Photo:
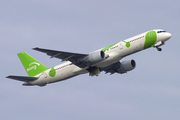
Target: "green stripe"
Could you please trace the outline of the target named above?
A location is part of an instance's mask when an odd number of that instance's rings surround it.
[[[117,44],[116,42],[115,44],[113,44],[102,49],[100,50],[104,52],[106,51]]]

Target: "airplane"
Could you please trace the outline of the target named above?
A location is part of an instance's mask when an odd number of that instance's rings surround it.
[[[98,76],[103,70],[105,73],[109,73],[112,74],[117,73],[122,74],[132,70],[136,67],[136,63],[135,60],[128,60],[121,62],[119,61],[123,58],[134,53],[144,50],[151,47],[155,48],[159,51],[162,51],[162,47],[161,49],[160,46],[164,45],[166,41],[170,39],[171,38],[171,34],[162,29],[157,29],[149,31],[148,31],[133,37],[127,39],[108,46],[95,51],[88,54],[84,54],[68,52],[54,50],[39,48],[33,48],[33,50],[39,51],[45,53],[52,58],[57,58],[62,60],[63,61],[68,61],[61,64],[51,68],[48,68],[32,57],[25,52],[21,52],[17,54],[22,63],[28,75],[29,76],[18,76],[12,75],[5,77],[12,79],[24,82],[23,85],[26,86],[32,86],[37,85],[42,87],[48,84],[60,81],[66,80],[81,74],[89,73],[89,76]]]

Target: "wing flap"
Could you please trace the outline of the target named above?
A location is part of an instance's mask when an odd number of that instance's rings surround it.
[[[104,68],[101,69],[104,71],[106,72],[104,73],[109,73],[113,74],[119,71],[116,70],[119,68],[120,64],[119,60],[118,62],[115,63],[108,66]]]
[[[33,81],[38,79],[38,77],[34,77],[22,76],[15,76],[12,75],[5,77],[8,78],[20,81],[27,82]]]

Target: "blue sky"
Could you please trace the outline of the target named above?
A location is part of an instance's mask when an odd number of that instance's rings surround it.
[[[1,63],[0,61],[1,70],[0,81],[1,79],[0,90],[1,101],[0,104],[0,119],[7,120],[37,120],[41,119],[48,120],[56,119],[69,120],[75,119],[97,120],[101,119],[106,120],[112,119],[135,120],[170,120],[180,119],[180,88],[179,71],[180,65],[179,40],[180,18],[179,13],[180,9],[179,5],[180,1],[160,0],[139,0],[135,1],[129,0],[105,0],[101,1],[93,0],[89,1],[77,0],[76,1],[70,0],[18,0],[15,1],[11,0],[1,0],[0,3],[0,45]],[[160,52],[153,48],[134,54],[123,59],[120,61],[134,59],[137,64],[137,68],[126,74],[116,74],[112,75],[101,73],[99,77],[89,77],[88,74],[78,76],[68,80],[48,85],[44,87],[32,86],[34,87],[24,87],[21,82],[4,78],[9,75],[27,75],[22,65],[17,56],[17,53],[25,51],[29,54],[48,67],[52,67],[56,65],[61,64],[61,60],[57,59],[49,59],[50,57],[42,53],[32,50],[32,48],[37,47],[80,53],[88,53],[115,43],[143,32],[158,28],[164,29],[172,34],[172,38],[162,47],[164,51]]]

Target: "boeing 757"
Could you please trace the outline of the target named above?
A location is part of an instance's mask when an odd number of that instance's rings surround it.
[[[116,43],[106,47],[87,54],[76,53],[60,51],[40,48],[33,48],[33,50],[39,51],[45,53],[51,57],[52,58],[57,58],[67,62],[61,64],[51,68],[48,68],[32,57],[25,52],[18,53],[18,56],[22,63],[28,75],[29,76],[17,76],[11,75],[6,77],[8,78],[18,80],[24,82],[23,85],[26,86],[34,86],[32,85],[44,86],[47,84],[65,80],[76,76],[82,74],[89,73],[89,76],[98,76],[103,70],[105,73],[109,73],[112,74],[117,73],[122,74],[132,70],[136,67],[136,63],[135,60],[128,60],[120,62],[120,60],[124,57],[151,47],[156,48],[159,52],[163,49],[159,47],[163,45],[164,45],[167,40],[171,38],[171,34],[161,29],[156,29],[154,30],[148,31],[133,37],[127,39]]]

